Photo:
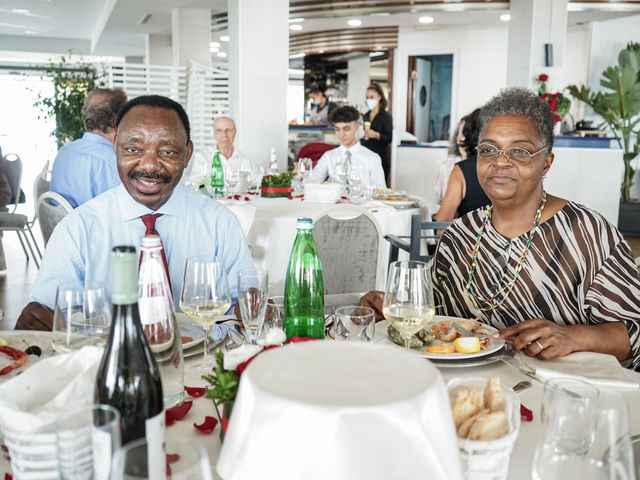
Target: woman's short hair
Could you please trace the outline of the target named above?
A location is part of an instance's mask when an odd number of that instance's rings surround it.
[[[531,119],[536,126],[543,142],[548,148],[548,152],[551,152],[554,138],[553,130],[554,126],[554,122],[552,113],[547,103],[538,97],[536,93],[524,87],[509,87],[511,88],[502,89],[499,94],[490,99],[480,110],[481,133],[484,130],[488,122],[495,117],[508,115],[523,117]]]
[[[381,98],[379,104],[380,108],[383,110],[387,108],[387,100],[386,98],[383,90],[379,83],[375,82],[372,82],[367,88],[367,90],[372,90],[376,92]]]
[[[333,110],[330,115],[330,120],[332,124],[341,123],[356,122],[360,122],[360,113],[355,107],[346,105],[338,107]]]

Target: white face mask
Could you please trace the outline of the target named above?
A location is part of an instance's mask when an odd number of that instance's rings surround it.
[[[368,106],[370,110],[372,110],[378,106],[379,102],[379,100],[374,98],[370,98],[366,99],[367,106]]]

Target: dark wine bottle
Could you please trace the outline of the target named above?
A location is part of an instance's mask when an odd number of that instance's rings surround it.
[[[160,373],[153,355],[150,350],[140,319],[138,305],[137,260],[135,248],[130,246],[118,246],[113,248],[111,256],[112,268],[112,297],[113,311],[111,329],[97,375],[95,389],[95,403],[109,404],[119,410],[121,415],[122,443],[126,444],[134,440],[146,438],[149,472],[149,478],[163,478],[165,471],[163,394]],[[157,468],[157,473],[151,472]]]

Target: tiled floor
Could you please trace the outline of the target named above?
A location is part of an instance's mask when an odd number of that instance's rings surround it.
[[[0,307],[4,312],[4,317],[0,322],[0,330],[12,329],[22,309],[28,302],[31,287],[35,281],[37,270],[33,261],[27,263],[25,257],[17,240],[15,233],[9,232],[4,235],[3,242],[8,270],[0,273]],[[640,237],[627,239],[632,249],[635,258],[640,256]]]

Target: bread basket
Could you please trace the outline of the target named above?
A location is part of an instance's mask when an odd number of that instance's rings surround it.
[[[507,435],[499,439],[488,441],[481,441],[458,438],[458,442],[465,480],[503,480],[507,478],[511,453],[520,429],[520,403],[519,398],[513,391],[505,389],[503,385],[506,397],[506,406],[509,428]],[[458,387],[484,387],[490,378],[480,377],[459,377],[450,380],[446,386],[449,392]],[[453,402],[450,396],[450,401]]]

